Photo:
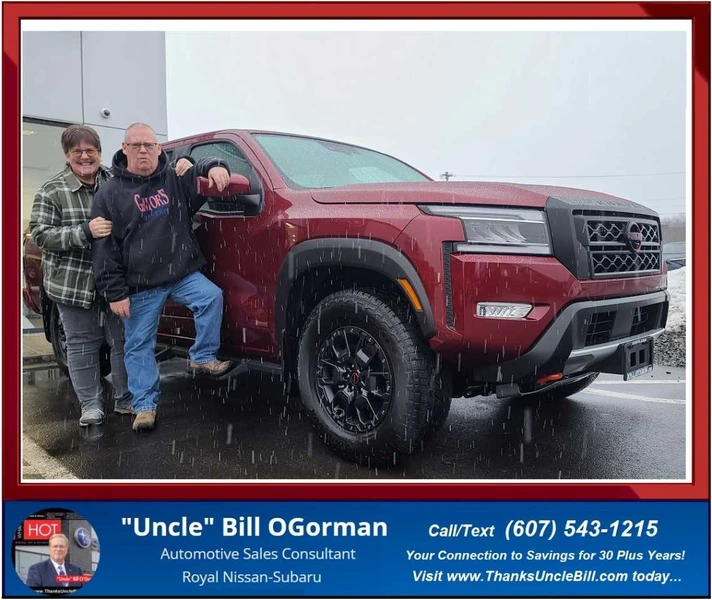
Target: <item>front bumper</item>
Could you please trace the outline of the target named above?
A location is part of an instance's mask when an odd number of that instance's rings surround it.
[[[548,374],[561,373],[567,376],[594,371],[610,373],[623,373],[622,347],[628,343],[659,335],[663,332],[667,318],[669,299],[667,292],[661,291],[655,293],[623,298],[577,302],[571,304],[562,311],[533,346],[526,352],[516,358],[470,371],[470,376],[476,381],[501,384],[520,383],[531,383]],[[605,330],[598,326],[605,322]]]

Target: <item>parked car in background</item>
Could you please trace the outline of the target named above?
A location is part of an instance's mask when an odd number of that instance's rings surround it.
[[[45,295],[42,285],[42,251],[33,241],[28,227],[23,236],[23,271],[25,282],[23,290],[23,298],[26,307],[32,311],[43,316],[43,326],[46,339],[51,343],[57,365],[64,374],[68,374],[66,339],[57,306]],[[109,350],[107,345],[101,352],[101,370],[103,376],[110,372]]]
[[[668,266],[668,270],[674,270],[686,266],[686,241],[681,241],[679,242],[671,242],[663,245],[663,257]]]
[[[194,230],[208,264],[204,272],[224,291],[221,357],[239,359],[243,369],[268,370],[281,377],[287,390],[297,392],[320,438],[345,457],[367,464],[390,463],[420,448],[446,422],[452,397],[496,394],[497,398],[540,400],[565,397],[584,389],[602,372],[624,374],[624,380],[651,372],[654,338],[665,330],[668,308],[659,216],[645,206],[601,193],[561,187],[501,183],[439,182],[394,157],[358,146],[318,138],[263,131],[225,130],[202,134],[162,144],[169,158],[217,156],[227,162],[232,173],[241,175],[245,190],[236,195],[207,201],[194,219]],[[191,313],[182,306],[167,304],[160,323],[159,341],[184,357],[196,334]],[[29,280],[27,298],[32,298],[38,282]]]

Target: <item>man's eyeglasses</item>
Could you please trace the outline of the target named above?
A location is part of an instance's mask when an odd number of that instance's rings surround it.
[[[89,149],[83,150],[77,149],[73,149],[69,151],[71,156],[78,158],[82,156],[85,152],[87,156],[91,158],[98,156],[98,151],[94,149]]]
[[[131,150],[136,151],[140,151],[142,145],[147,151],[151,151],[155,149],[158,145],[157,143],[150,142],[152,143],[128,143],[126,144]]]

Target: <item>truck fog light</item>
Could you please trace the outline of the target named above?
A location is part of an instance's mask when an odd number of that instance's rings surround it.
[[[476,312],[477,316],[488,318],[519,319],[523,319],[529,314],[533,307],[531,304],[505,303],[495,302],[484,302],[476,304]]]

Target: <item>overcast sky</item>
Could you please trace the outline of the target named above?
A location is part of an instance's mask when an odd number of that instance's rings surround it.
[[[447,170],[460,180],[497,179],[595,189],[628,198],[668,215],[685,211],[685,168],[686,36],[681,32],[460,32],[252,32],[166,33],[168,117],[168,139],[220,128],[256,128],[320,136],[366,146],[397,156],[437,179]]]

